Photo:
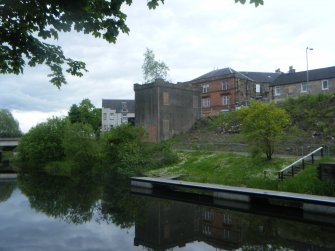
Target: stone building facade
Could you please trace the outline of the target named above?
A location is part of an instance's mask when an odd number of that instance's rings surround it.
[[[309,94],[330,93],[335,93],[335,66],[331,67],[316,69],[308,71],[308,83],[307,80],[307,71],[296,72],[292,70],[288,73],[282,74],[277,78],[271,86],[272,99],[276,102],[286,99],[290,97],[297,97],[303,95]]]
[[[136,105],[135,108],[135,124],[144,127],[148,133],[148,141],[153,142],[157,142],[161,140],[167,139],[175,135],[189,130],[200,116],[200,90],[192,88],[188,88],[177,84],[168,83],[161,79],[157,79],[154,83],[139,85],[141,84],[134,84],[135,98]]]
[[[261,100],[266,101],[271,98],[270,85],[280,74],[279,72],[274,73],[262,72],[239,72],[229,68],[224,68],[209,72],[197,78],[187,82],[182,83],[182,85],[197,88],[201,88],[202,92],[201,97],[201,116],[208,116],[217,115],[223,112],[235,110],[242,106],[246,106],[250,100]]]

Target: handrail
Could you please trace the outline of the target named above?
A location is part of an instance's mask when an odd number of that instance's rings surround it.
[[[312,152],[299,159],[291,164],[287,166],[278,172],[280,180],[281,179],[283,179],[283,173],[289,169],[291,168],[291,169],[297,164],[300,162],[302,162],[303,166],[304,169],[304,161],[306,158],[311,156],[312,158],[312,163],[314,160],[314,154],[318,152],[319,151],[321,151],[321,156],[323,156],[323,151],[324,147],[320,147],[318,148]],[[292,173],[293,175],[293,171],[292,169]]]

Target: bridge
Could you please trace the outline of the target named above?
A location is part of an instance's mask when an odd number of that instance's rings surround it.
[[[0,148],[3,147],[9,147],[14,148],[18,146],[20,138],[0,138]]]
[[[3,149],[8,150],[12,150],[16,148],[18,146],[20,138],[0,138],[0,161],[2,161],[2,151]]]

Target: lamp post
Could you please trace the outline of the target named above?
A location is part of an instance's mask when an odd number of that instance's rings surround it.
[[[313,48],[306,47],[306,64],[307,68],[306,75],[306,83],[308,89],[309,77],[308,62],[308,50],[313,50]]]

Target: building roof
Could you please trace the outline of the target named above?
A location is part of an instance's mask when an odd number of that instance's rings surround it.
[[[274,81],[281,73],[265,72],[257,72],[237,71],[229,67],[227,68],[226,68],[214,70],[198,77],[188,82],[192,82],[196,81],[223,77],[229,75],[233,75],[233,76],[238,78],[260,83],[273,83]]]
[[[272,83],[283,73],[275,72],[276,73],[270,72],[251,72],[241,71],[240,73],[245,75],[247,76],[255,82],[262,83]]]
[[[272,85],[273,86],[278,85],[282,85],[298,83],[306,82],[307,78],[307,71],[300,71],[302,72],[288,73],[282,74],[276,79]],[[308,77],[309,81],[315,81],[319,80],[335,78],[335,66],[331,66],[333,67],[322,68],[311,70],[308,71]]]
[[[228,67],[229,68],[217,69],[202,75],[190,81],[202,80],[203,79],[219,77],[226,75],[232,74],[236,73],[236,71]]]
[[[121,113],[122,111],[122,103],[125,102],[127,103],[127,108],[129,113],[135,113],[135,102],[134,100],[124,99],[102,99],[102,108],[109,108],[115,110],[116,110],[117,113]]]

